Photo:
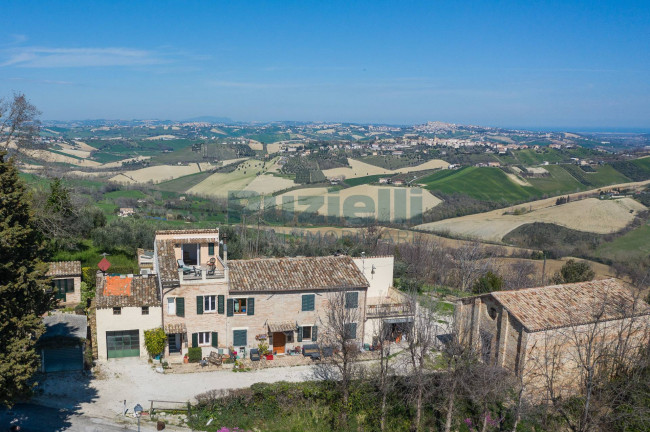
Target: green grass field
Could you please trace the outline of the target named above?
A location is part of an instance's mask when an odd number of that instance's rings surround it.
[[[478,167],[469,167],[458,170],[445,170],[419,180],[418,183],[427,184],[426,189],[433,191],[438,191],[448,194],[463,194],[479,200],[488,201],[500,201],[515,202],[533,199],[541,194],[534,188],[521,186],[512,182],[502,170],[497,168]]]
[[[531,177],[526,179],[532,186],[543,194],[551,196],[569,193],[575,193],[586,189],[586,187],[576,179],[566,170],[560,165],[543,166],[551,175],[547,177]]]
[[[162,190],[182,193],[194,186],[198,184],[207,178],[213,173],[210,172],[201,172],[181,177],[168,181],[162,182],[156,185],[156,188]]]
[[[366,184],[374,183],[378,182],[380,178],[387,177],[391,177],[387,175],[371,175],[362,177],[346,179],[344,183],[349,186],[356,186]]]
[[[80,249],[76,251],[59,251],[52,256],[52,261],[81,261],[82,267],[91,267],[96,269],[99,262],[103,257],[101,253],[106,251],[100,250],[92,244],[91,240],[84,240],[81,245]],[[122,251],[112,251],[111,255],[106,257],[113,267],[130,267],[137,270],[137,262],[136,257],[129,253]]]
[[[146,194],[138,190],[119,190],[117,191],[109,192],[104,194],[104,199],[128,198],[133,198],[137,199],[146,198],[147,196]]]
[[[642,258],[650,255],[650,222],[627,233],[611,242],[600,245],[596,251],[596,256],[611,259],[617,261],[624,261],[635,258]]]

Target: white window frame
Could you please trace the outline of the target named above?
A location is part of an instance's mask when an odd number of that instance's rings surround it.
[[[168,315],[176,315],[176,301],[175,303],[176,298],[174,297],[168,297],[167,300],[167,311]]]
[[[206,295],[208,296],[204,296],[203,300],[204,304],[203,305],[203,309],[204,313],[211,313],[216,312],[217,304],[217,296],[215,295]]]
[[[198,345],[201,346],[210,346],[211,344],[211,332],[207,331],[208,332],[198,332]]]

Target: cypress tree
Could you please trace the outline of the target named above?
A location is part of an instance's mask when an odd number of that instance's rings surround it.
[[[0,403],[9,406],[14,402],[30,395],[33,385],[33,375],[38,370],[39,357],[35,347],[36,342],[44,330],[41,316],[54,306],[54,294],[50,291],[46,274],[48,266],[43,260],[45,256],[45,249],[41,238],[35,227],[26,192],[12,158],[6,161],[7,153],[0,150]]]

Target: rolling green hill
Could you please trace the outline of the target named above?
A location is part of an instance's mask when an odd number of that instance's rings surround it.
[[[446,170],[421,179],[418,183],[426,184],[426,189],[433,191],[438,191],[448,194],[463,194],[479,200],[488,201],[503,201],[514,202],[532,199],[542,194],[536,188],[519,185],[510,180],[500,168],[476,167],[468,167],[457,170]]]

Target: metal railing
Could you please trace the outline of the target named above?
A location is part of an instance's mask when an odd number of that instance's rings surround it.
[[[396,316],[411,315],[414,313],[410,303],[383,303],[377,304],[368,305],[366,309],[366,315],[371,318],[374,317],[385,317]]]

